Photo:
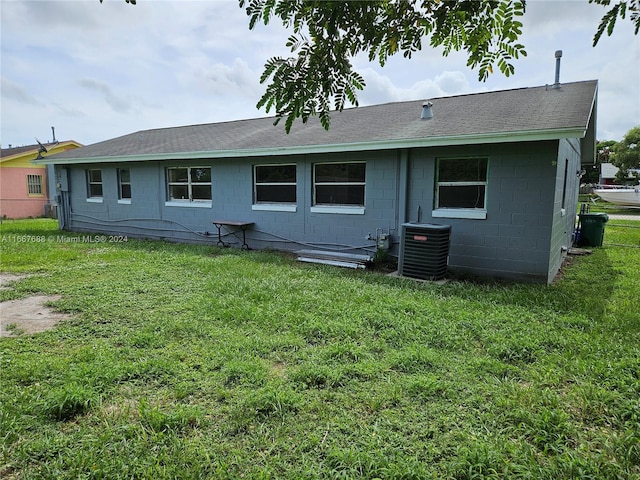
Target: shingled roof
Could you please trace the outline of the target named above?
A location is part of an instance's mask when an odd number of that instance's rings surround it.
[[[16,155],[20,155],[29,152],[36,152],[42,147],[38,144],[31,145],[27,145],[23,146],[15,147],[4,148],[0,149],[0,158],[4,160]],[[44,143],[45,148],[56,145],[58,143]]]
[[[272,117],[207,124],[144,130],[42,159],[37,163],[88,163],[112,161],[136,161],[172,159],[219,158],[381,149],[426,146],[471,144],[568,138],[583,138],[594,129],[593,122],[597,92],[597,80],[562,84],[561,88],[555,89],[550,86],[534,87],[428,99],[433,105],[433,118],[426,120],[420,118],[424,100],[400,102],[346,109],[332,114],[331,128],[326,132],[315,117],[306,124],[295,122],[290,134],[286,134],[283,125],[274,126]]]
[[[68,140],[64,141],[49,142],[42,144],[36,144],[5,148],[0,149],[0,162],[2,163],[11,161],[18,157],[22,157],[26,155],[32,155],[36,156],[41,148],[44,146],[49,152],[59,149],[67,147],[71,145],[78,147],[82,145],[73,140]],[[40,154],[46,154],[46,152],[41,151]],[[53,163],[52,161],[47,163]]]

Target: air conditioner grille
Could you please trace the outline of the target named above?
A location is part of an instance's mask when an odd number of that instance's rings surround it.
[[[448,262],[451,226],[447,225],[408,223],[402,225],[401,246],[399,264],[399,275],[428,280],[437,280],[443,278],[446,274]]]

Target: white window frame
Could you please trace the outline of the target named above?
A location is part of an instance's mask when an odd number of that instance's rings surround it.
[[[487,219],[487,194],[489,170],[489,158],[485,156],[474,156],[472,157],[442,157],[436,159],[436,175],[434,197],[434,208],[432,212],[432,217],[437,218]],[[441,162],[451,160],[482,160],[486,161],[486,176],[484,181],[472,180],[474,181],[452,181],[440,182],[438,177]],[[483,206],[480,208],[468,208],[439,206],[439,192],[441,186],[484,186],[484,191]]]
[[[297,164],[293,163],[283,163],[281,164],[262,164],[254,165],[253,170],[253,199],[252,210],[257,211],[269,211],[292,212],[297,212]],[[291,202],[267,202],[258,200],[258,186],[294,186],[296,191],[295,196],[296,198]],[[292,166],[296,169],[294,180],[294,182],[258,182],[258,176],[257,172],[259,168],[278,167],[282,167],[283,166]]]
[[[342,214],[352,214],[361,215],[365,213],[366,195],[366,161],[343,161],[341,162],[322,162],[314,163],[312,167],[312,205],[310,209],[311,213]],[[316,167],[319,165],[326,165],[329,164],[361,164],[365,165],[365,181],[329,182],[316,182]],[[364,187],[362,204],[331,204],[317,203],[317,197],[316,186],[326,186],[333,185],[337,186],[344,185],[349,185],[351,186],[360,185]]]
[[[212,199],[194,199],[192,190],[193,186],[199,186],[208,185],[211,190],[212,185],[212,181],[206,182],[193,182],[191,179],[191,170],[196,169],[208,169],[210,173],[209,175],[212,179],[212,168],[209,166],[200,165],[202,166],[176,166],[166,167],[165,171],[167,194],[167,199],[164,206],[172,206],[208,208],[212,207]],[[171,199],[171,185],[180,185],[187,186],[188,198],[182,199]],[[176,170],[179,169],[187,169],[187,182],[170,182],[170,170]]]
[[[102,169],[86,169],[87,189],[87,197],[86,201],[92,203],[102,203],[103,201],[104,187],[102,175]],[[100,185],[101,195],[92,195],[92,185]],[[99,172],[100,176],[100,181],[93,180],[91,172]]]
[[[29,196],[44,196],[43,183],[43,175],[39,174],[27,174],[27,191]]]
[[[131,170],[128,168],[117,168],[118,192],[118,204],[131,204],[132,199],[131,186]],[[129,182],[122,182],[122,171],[128,171],[129,177]],[[129,186],[129,197],[124,197],[122,188],[125,184]]]

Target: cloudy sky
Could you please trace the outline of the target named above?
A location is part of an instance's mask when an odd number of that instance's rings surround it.
[[[255,107],[265,87],[258,82],[266,60],[272,56],[289,54],[285,44],[288,32],[276,22],[248,31],[248,18],[236,0],[139,0],[135,7],[120,0],[40,0],[0,0],[1,34],[1,147],[34,144],[34,136],[43,141],[52,140],[51,126],[55,126],[57,140],[73,139],[85,145],[144,129],[252,118],[267,115]],[[470,70],[462,53],[443,58],[440,50],[426,49],[409,60],[395,57],[382,68],[359,57],[353,62],[368,84],[359,97],[361,105],[551,84],[554,80],[555,50],[563,50],[561,82],[599,79],[598,139],[620,140],[631,127],[640,124],[640,36],[634,36],[631,21],[619,21],[612,37],[603,37],[597,47],[591,47],[593,34],[605,9],[586,0],[528,0],[522,39],[529,55],[515,62],[516,74],[508,78],[497,72],[485,83],[477,81],[477,71]]]

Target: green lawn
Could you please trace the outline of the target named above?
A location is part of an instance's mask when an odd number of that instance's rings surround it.
[[[2,301],[39,294],[62,295],[54,306],[75,316],[54,330],[31,336],[0,339],[0,478],[103,479],[288,478],[625,479],[640,477],[640,248],[615,246],[620,228],[607,229],[605,246],[575,261],[552,286],[454,281],[441,285],[389,278],[377,273],[300,264],[284,254],[140,241],[93,243],[65,243],[52,220],[5,221],[0,225],[1,271],[36,274],[0,292]]]

